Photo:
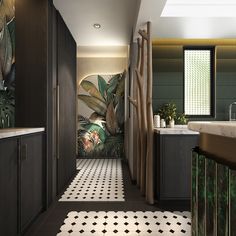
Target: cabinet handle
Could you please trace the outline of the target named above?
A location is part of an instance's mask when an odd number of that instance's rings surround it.
[[[60,113],[60,87],[61,86],[57,85],[57,102],[56,100],[57,106],[57,131],[56,129],[57,138],[56,143],[57,141],[57,159],[61,158],[59,157],[60,147],[59,143],[60,139],[59,141],[60,135],[60,117],[59,119]]]
[[[27,160],[27,144],[23,144],[25,145],[21,145],[21,159],[22,161]]]

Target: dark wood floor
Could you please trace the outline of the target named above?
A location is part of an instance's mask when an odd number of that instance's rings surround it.
[[[142,197],[137,186],[132,183],[129,173],[128,167],[126,162],[122,162],[125,197],[125,202],[59,202],[55,202],[48,210],[48,211],[41,215],[37,221],[32,225],[26,234],[26,236],[54,236],[58,233],[61,226],[68,213],[71,211],[143,211],[174,210],[178,210],[182,211],[186,210],[190,210],[188,204],[184,203],[171,203],[169,202],[164,205],[160,206],[158,204],[152,205],[147,204],[144,197]]]

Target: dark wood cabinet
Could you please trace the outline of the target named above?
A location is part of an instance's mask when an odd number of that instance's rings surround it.
[[[57,129],[58,135],[58,151],[57,155],[58,159],[57,170],[57,190],[59,194],[63,191],[65,187],[69,182],[72,176],[75,173],[76,159],[76,99],[77,101],[76,94],[77,87],[76,78],[76,45],[72,36],[65,23],[59,13],[57,15],[57,74],[58,98],[57,102],[58,104],[58,125]]]
[[[76,54],[77,48],[76,43],[59,13],[55,8],[52,0],[21,0],[16,2],[16,68],[16,127],[46,127],[45,143],[47,178],[47,207],[56,199],[56,195],[62,191],[76,172],[76,124],[77,120],[76,113],[76,93],[77,89],[76,76]]]
[[[25,230],[36,216],[42,211],[43,207],[43,147],[43,139],[42,135],[38,134],[39,135],[34,135],[22,136],[20,140],[20,157],[21,161],[20,172],[20,216],[21,231]]]
[[[183,134],[179,135],[171,134],[155,134],[156,150],[155,160],[156,162],[155,170],[156,186],[155,193],[156,191],[156,196],[159,201],[166,200],[190,200],[191,196],[191,153],[193,148],[198,145],[198,135],[189,135]]]
[[[18,226],[17,221],[17,205],[18,197],[17,184],[18,166],[17,161],[18,163],[18,153],[17,155],[18,139],[2,139],[0,142],[0,235],[13,236],[17,235],[17,230]]]
[[[43,209],[45,203],[44,199],[45,190],[44,192],[45,180],[43,176],[45,173],[44,167],[43,142],[43,133],[36,133],[34,134],[26,135],[3,139],[0,139],[0,218],[0,235],[12,236],[21,235],[24,233],[27,228]]]

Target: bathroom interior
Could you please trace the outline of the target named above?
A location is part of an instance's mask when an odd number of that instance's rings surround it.
[[[9,236],[71,236],[76,235],[119,236],[184,235],[188,236],[235,235],[236,229],[236,77],[236,2],[232,0],[209,0],[204,2],[195,0],[118,0],[85,1],[81,0],[0,0],[0,7],[0,171],[0,235]]]

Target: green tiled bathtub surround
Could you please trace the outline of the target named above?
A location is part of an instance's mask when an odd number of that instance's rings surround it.
[[[227,166],[217,163],[209,157],[198,153],[197,148],[192,154],[192,205],[191,203],[192,211],[192,236],[236,236],[236,170],[232,170]]]
[[[192,228],[192,236],[197,236],[197,207],[198,209],[197,202],[197,166],[198,154],[195,152],[193,152],[192,159],[192,179],[191,183],[192,187],[192,194],[191,198],[192,200],[191,205],[192,223],[191,222]]]
[[[205,158],[203,155],[199,155],[198,157],[197,172],[197,196],[198,214],[197,220],[198,224],[198,235],[204,236],[205,234],[205,200],[206,194],[205,175]]]
[[[230,235],[232,236],[236,236],[236,172],[235,170],[231,170],[229,171],[230,179],[230,189],[229,193],[230,195],[229,199],[230,209]]]
[[[228,202],[229,194],[228,196],[229,190],[229,172],[228,167],[225,166],[220,164],[217,164],[217,235],[225,236],[228,235],[228,230],[229,208],[229,200]]]
[[[206,159],[206,165],[205,169],[206,179],[206,235],[216,235],[216,229],[217,225],[216,218],[216,173],[216,162],[210,159]]]

